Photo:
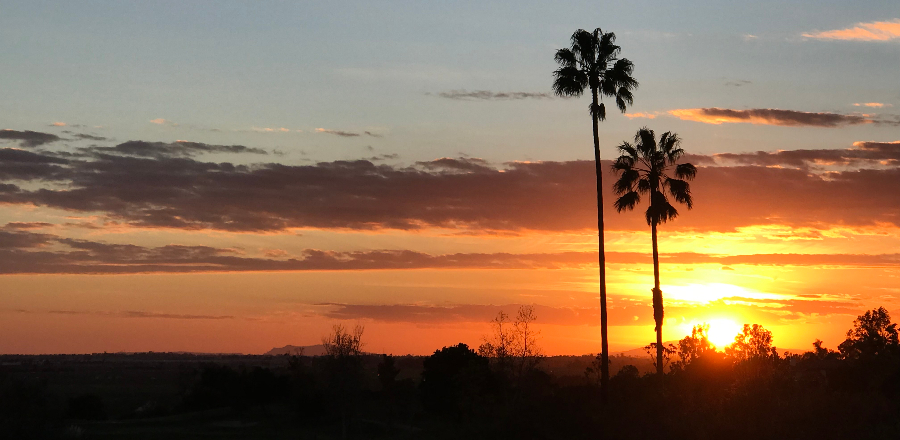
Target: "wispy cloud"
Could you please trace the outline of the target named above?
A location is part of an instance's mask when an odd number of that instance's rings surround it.
[[[347,131],[330,129],[322,128],[316,128],[315,131],[319,133],[331,134],[343,137],[358,137],[362,135],[360,133]],[[384,136],[381,134],[369,131],[364,131],[362,134],[373,137],[380,138]]]
[[[875,102],[871,102],[867,103],[854,103],[853,105],[857,107],[863,106],[872,108],[876,108],[893,107],[893,106],[894,105],[890,104]]]
[[[61,139],[60,137],[53,134],[32,131],[28,130],[20,131],[8,129],[0,130],[0,140],[6,140],[19,141],[20,146],[28,148],[31,147],[36,147],[48,143],[57,141]]]
[[[879,122],[867,115],[829,113],[831,112],[806,112],[790,110],[772,109],[756,109],[740,110],[720,108],[694,108],[692,109],[679,109],[671,110],[667,113],[683,120],[688,120],[710,124],[735,123],[745,123],[797,127],[837,127],[851,125],[866,124]]]
[[[274,132],[287,133],[293,130],[283,127],[274,128],[268,127],[251,127],[251,131],[257,132],[268,133],[276,133]],[[302,130],[295,130],[298,132],[302,132]]]
[[[630,119],[641,118],[651,119],[655,119],[657,117],[658,113],[659,112],[638,112],[634,113],[626,113],[623,115]]]
[[[900,141],[888,142],[863,141],[853,143],[853,148],[841,149],[809,149],[774,151],[776,152],[759,151],[751,153],[720,153],[713,156],[718,162],[730,162],[742,165],[794,167],[800,169],[820,168],[824,166],[837,166],[841,167],[854,166],[900,166]]]
[[[114,154],[126,156],[157,158],[166,158],[179,157],[183,158],[192,157],[206,153],[244,153],[265,155],[269,153],[262,149],[237,145],[219,145],[179,140],[171,143],[138,141],[128,141],[112,147],[93,147],[81,149],[85,154]]]
[[[178,124],[163,118],[158,118],[148,121],[154,124],[161,125],[166,125],[177,126]]]
[[[752,81],[746,80],[734,80],[730,81],[727,81],[725,84],[726,86],[739,87],[752,84]]]
[[[900,19],[896,19],[889,21],[881,21],[862,23],[858,23],[856,26],[843,29],[802,33],[803,37],[816,39],[837,40],[862,41],[885,41],[900,40]]]
[[[554,97],[551,94],[539,92],[497,92],[486,90],[480,90],[468,91],[464,89],[441,92],[436,95],[443,98],[458,100],[511,100],[534,99],[546,99]]]
[[[163,313],[142,311],[118,311],[114,312],[106,311],[61,310],[50,310],[43,313],[61,315],[83,315],[100,316],[122,318],[154,318],[159,319],[206,320],[212,320],[235,319],[233,315],[204,315]],[[37,311],[21,310],[19,312],[28,313],[41,313]]]

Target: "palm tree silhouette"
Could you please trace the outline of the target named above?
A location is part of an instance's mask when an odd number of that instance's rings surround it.
[[[653,306],[656,327],[657,371],[660,377],[663,373],[663,361],[662,328],[664,316],[662,294],[660,287],[658,247],[657,238],[657,225],[678,217],[678,211],[669,201],[667,194],[691,210],[693,204],[688,180],[692,180],[696,175],[696,167],[689,163],[675,164],[686,153],[680,146],[681,140],[676,133],[664,132],[657,143],[654,131],[644,127],[637,132],[634,138],[635,145],[625,142],[618,146],[620,155],[613,164],[613,170],[621,175],[612,188],[619,197],[614,204],[617,212],[633,209],[640,201],[642,195],[650,194],[650,205],[645,213],[646,221],[651,227],[654,271]],[[674,166],[674,179],[666,174]]]
[[[589,109],[592,121],[597,191],[599,244],[599,272],[601,315],[601,386],[604,402],[607,397],[609,376],[607,315],[604,232],[602,188],[602,173],[599,149],[598,122],[604,120],[606,116],[605,105],[600,101],[603,96],[614,98],[618,109],[624,113],[627,105],[633,104],[632,90],[638,86],[638,82],[632,77],[633,65],[629,60],[617,58],[621,48],[614,44],[616,38],[614,32],[604,33],[598,28],[591,32],[580,29],[574,32],[571,37],[571,47],[557,50],[555,60],[561,66],[554,73],[553,89],[557,96],[580,97],[589,86],[591,93],[592,101]]]

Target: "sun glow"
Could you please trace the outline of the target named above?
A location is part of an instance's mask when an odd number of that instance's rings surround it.
[[[734,321],[729,319],[713,319],[709,323],[708,339],[716,346],[717,350],[723,350],[725,346],[729,345],[734,342],[736,335],[741,332],[741,326]]]

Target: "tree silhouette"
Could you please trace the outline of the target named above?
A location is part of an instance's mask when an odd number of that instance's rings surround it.
[[[586,88],[590,88],[592,100],[589,110],[592,120],[597,193],[599,245],[599,274],[601,313],[601,384],[604,401],[607,395],[606,391],[609,378],[608,345],[604,232],[602,191],[602,173],[599,149],[598,121],[605,120],[606,115],[605,106],[601,101],[603,96],[614,98],[618,109],[624,113],[627,105],[633,104],[632,90],[638,86],[638,82],[632,77],[633,65],[627,58],[617,59],[621,48],[615,44],[615,34],[611,32],[604,33],[598,28],[591,32],[581,29],[574,32],[571,37],[571,47],[557,50],[555,60],[560,66],[554,73],[553,90],[558,96],[577,97],[582,95]]]
[[[346,329],[343,325],[338,324],[333,326],[332,332],[322,338],[322,342],[326,352],[326,362],[329,380],[328,386],[334,404],[340,411],[342,439],[348,438],[350,426],[352,422],[357,399],[362,387],[362,375],[363,371],[362,358],[362,344],[361,339],[365,328],[360,325],[356,325],[352,332]]]
[[[673,369],[683,369],[702,356],[710,352],[714,352],[716,348],[708,339],[709,324],[695,325],[692,329],[691,335],[685,337],[678,342],[678,351],[679,361],[673,363]]]
[[[645,213],[646,221],[651,227],[654,273],[653,306],[657,337],[656,345],[657,355],[656,365],[658,374],[663,375],[663,358],[662,327],[664,318],[662,292],[660,288],[657,234],[657,225],[677,217],[678,211],[669,201],[667,193],[677,202],[692,208],[692,198],[688,181],[696,176],[696,168],[690,163],[675,164],[686,152],[680,147],[681,139],[673,132],[664,132],[657,143],[654,131],[644,127],[637,132],[634,138],[634,145],[624,141],[618,148],[620,155],[613,164],[613,169],[621,175],[612,188],[619,197],[615,202],[617,212],[634,209],[644,195],[650,195],[650,205]],[[668,177],[667,172],[674,166],[674,177]]]
[[[892,323],[888,311],[883,307],[868,311],[856,318],[853,323],[854,327],[847,332],[847,339],[837,347],[846,359],[860,359],[867,360],[890,353],[894,353],[899,349],[897,323]]]
[[[751,360],[769,359],[778,357],[776,348],[772,346],[773,337],[771,332],[758,324],[744,324],[741,333],[737,334],[733,343],[725,348],[725,354],[736,362]]]

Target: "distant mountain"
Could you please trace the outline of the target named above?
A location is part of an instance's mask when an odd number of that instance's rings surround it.
[[[321,356],[326,354],[324,346],[320,344],[319,345],[303,346],[298,346],[288,345],[278,348],[274,348],[263,354],[266,355],[286,355],[284,354],[293,355],[316,356]]]

